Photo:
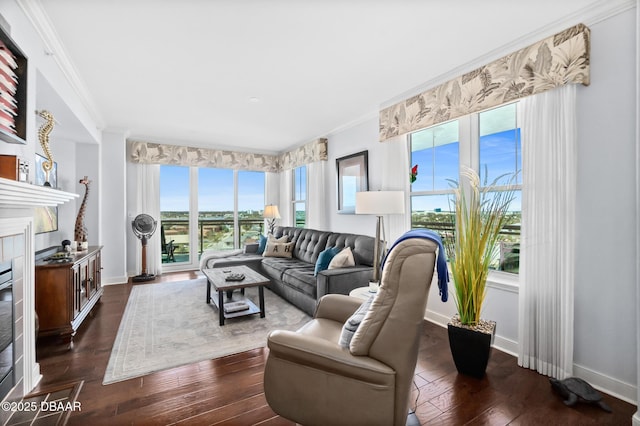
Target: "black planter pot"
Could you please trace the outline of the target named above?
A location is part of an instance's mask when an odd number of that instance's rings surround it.
[[[495,333],[495,322],[490,322],[492,326],[492,330],[491,334],[484,332],[462,327],[449,323],[448,326],[448,331],[450,347],[454,362],[459,373],[473,377],[480,378],[484,377],[491,351],[491,346]]]

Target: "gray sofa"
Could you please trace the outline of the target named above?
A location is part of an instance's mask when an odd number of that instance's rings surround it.
[[[242,252],[225,257],[210,258],[201,263],[201,268],[217,268],[244,264],[269,278],[271,282],[268,286],[271,290],[310,315],[314,314],[317,302],[323,295],[332,293],[347,294],[355,288],[367,286],[373,274],[373,256],[374,238],[356,234],[338,233],[293,227],[276,227],[275,237],[286,235],[295,242],[292,258],[263,257],[257,253],[257,244],[249,246]],[[314,277],[315,264],[320,253],[327,248],[334,247],[340,248],[351,247],[356,266],[321,271]]]

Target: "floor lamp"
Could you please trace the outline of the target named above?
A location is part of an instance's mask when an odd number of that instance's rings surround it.
[[[269,229],[268,234],[273,236],[275,225],[275,220],[280,218],[279,210],[277,205],[270,204],[265,206],[263,216],[267,221]]]
[[[405,197],[403,191],[366,191],[366,192],[356,192],[356,206],[355,210],[356,214],[377,215],[376,234],[374,248],[373,278],[370,282],[369,291],[376,292],[380,283],[380,267],[382,258],[385,254],[386,250],[386,239],[383,215],[392,214],[404,214]],[[382,241],[380,237],[381,231],[383,235]]]

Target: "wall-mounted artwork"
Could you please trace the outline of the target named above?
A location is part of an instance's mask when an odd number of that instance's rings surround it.
[[[363,151],[354,154],[339,158],[336,161],[337,175],[338,213],[347,214],[355,214],[355,204],[356,192],[368,191],[368,151]]]
[[[57,231],[58,229],[58,206],[44,206],[34,208],[34,231],[36,234],[41,233]],[[46,161],[46,158],[36,153],[35,170],[35,185],[42,186],[45,182],[45,173],[42,167],[42,163]],[[53,167],[49,175],[49,182],[52,188],[57,188],[57,164],[55,161]]]

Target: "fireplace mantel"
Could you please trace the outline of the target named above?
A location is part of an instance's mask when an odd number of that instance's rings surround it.
[[[0,260],[5,261],[12,260],[13,267],[15,306],[19,308],[15,310],[15,345],[22,348],[15,353],[22,355],[15,359],[16,384],[7,397],[17,398],[32,391],[41,378],[40,369],[36,359],[35,338],[35,272],[34,265],[35,259],[33,223],[34,208],[41,206],[58,206],[78,198],[79,195],[46,187],[38,186],[12,180],[0,178],[0,233],[1,249]],[[0,423],[2,419],[0,411]]]
[[[42,186],[33,185],[3,178],[0,178],[0,207],[24,208],[42,206],[53,206],[60,205],[79,197],[78,194],[66,192]]]

